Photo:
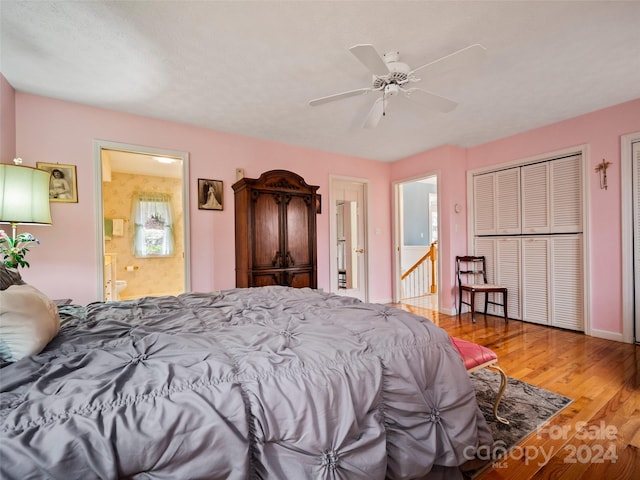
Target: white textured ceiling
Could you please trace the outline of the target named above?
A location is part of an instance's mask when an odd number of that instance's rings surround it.
[[[251,1],[91,1],[1,1],[0,71],[16,90],[45,96],[328,151],[390,162],[444,144],[468,147],[640,97],[640,2],[604,1],[470,1]],[[374,99],[372,93],[310,108],[308,100],[370,85],[371,76],[348,50],[353,44],[372,43],[380,53],[398,49],[402,60],[414,68],[476,42],[487,48],[487,58],[480,68],[464,69],[424,79],[415,85],[459,102],[458,109],[446,114],[433,112],[399,98],[392,98],[386,115],[376,129],[361,129],[361,123]]]

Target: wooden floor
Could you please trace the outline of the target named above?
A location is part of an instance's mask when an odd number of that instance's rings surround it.
[[[476,313],[476,324],[472,323],[468,312],[460,317],[443,315],[423,307],[395,303],[392,305],[429,318],[454,336],[487,346],[497,353],[500,365],[509,376],[572,398],[573,402],[541,429],[528,437],[503,462],[499,462],[479,476],[478,480],[501,479],[606,479],[611,480],[640,479],[640,346],[600,339],[569,331],[512,320],[507,323],[501,318]]]

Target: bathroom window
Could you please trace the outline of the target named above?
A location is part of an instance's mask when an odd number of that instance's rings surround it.
[[[160,257],[173,256],[174,250],[172,208],[171,198],[170,194],[152,193],[143,193],[139,192],[134,194],[132,216],[134,220],[133,253],[136,257]]]

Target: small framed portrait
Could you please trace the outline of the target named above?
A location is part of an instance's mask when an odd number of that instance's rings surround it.
[[[76,166],[56,163],[49,163],[37,162],[36,165],[38,169],[50,172],[49,197],[50,202],[78,203],[77,181]]]
[[[219,180],[202,179],[198,179],[198,208],[204,210],[223,210],[223,182]]]

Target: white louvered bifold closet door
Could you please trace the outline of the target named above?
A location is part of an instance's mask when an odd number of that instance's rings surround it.
[[[569,157],[555,160],[550,163],[550,204],[551,218],[550,233],[569,233],[582,231],[582,155],[576,155]]]
[[[495,189],[496,219],[496,233],[502,235],[506,234],[513,235],[521,233],[520,186],[520,168],[514,168],[496,172]]]
[[[480,174],[474,176],[474,254],[487,256],[490,282],[505,285],[509,290],[509,317],[584,332],[583,236],[583,154],[577,154]],[[490,307],[488,314],[502,315],[501,307]],[[640,211],[640,200],[636,200],[637,210]],[[637,213],[636,226],[640,223]]]
[[[562,328],[584,331],[583,312],[583,268],[582,235],[554,236],[551,241],[551,276],[552,280],[550,306],[551,304],[551,325]]]
[[[521,170],[522,198],[522,234],[544,234],[550,232],[549,195],[549,162],[544,162],[531,165],[523,166]]]
[[[495,283],[507,287],[508,291],[508,314],[509,318],[522,319],[520,305],[521,293],[520,295],[521,288],[520,284],[521,278],[521,238],[498,238],[496,252],[497,259]],[[502,308],[494,306],[493,314],[498,316],[503,315]],[[499,301],[502,301],[500,294],[491,294],[498,297]]]
[[[520,238],[476,237],[474,247],[475,255],[485,256],[487,272],[487,282],[502,285],[508,288],[508,318],[521,319],[520,298]],[[497,316],[503,316],[502,307],[489,305],[487,312]],[[475,304],[478,311],[484,311],[484,295],[477,295]],[[501,294],[491,294],[490,299],[502,301]]]
[[[485,256],[485,262],[487,273],[487,281],[490,283],[494,283],[496,268],[496,238],[480,237],[475,238],[475,243],[474,247],[475,251],[474,255],[481,256]],[[476,311],[484,311],[484,294],[476,295],[475,306]],[[490,312],[492,306],[489,306],[488,312]]]
[[[522,266],[523,274],[522,278],[523,318],[530,322],[541,324],[549,324],[550,320],[549,289],[549,278],[550,240],[547,238],[524,238],[522,241]]]
[[[475,235],[492,235],[496,233],[495,196],[495,173],[480,175],[474,177],[474,209],[475,213],[474,222],[474,229]]]
[[[632,151],[633,201],[633,210],[634,238],[633,242],[634,262],[635,318],[635,338],[636,342],[640,342],[640,142],[634,142],[632,145]]]

